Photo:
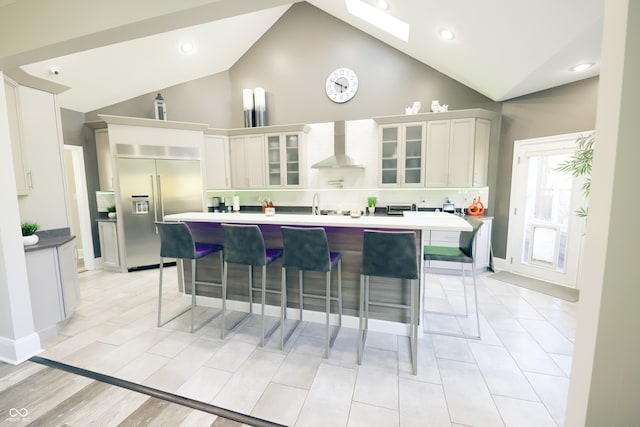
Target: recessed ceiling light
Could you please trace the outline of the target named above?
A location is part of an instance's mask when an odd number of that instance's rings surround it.
[[[54,66],[53,66],[49,68],[49,73],[52,75],[56,76],[60,75],[61,71],[58,67]]]
[[[578,71],[576,72],[584,71],[591,68],[594,64],[592,63],[581,63],[583,64],[579,64],[570,68],[570,71]]]
[[[385,0],[377,0],[376,3],[378,8],[382,10],[387,10],[389,9],[389,5],[387,1]]]
[[[194,48],[194,47],[193,43],[189,42],[184,42],[181,46],[181,51],[186,54],[192,52]]]
[[[406,42],[408,42],[409,34],[409,24],[394,17],[360,0],[345,0],[348,12],[353,15],[381,29]]]
[[[439,32],[440,35],[443,39],[448,40],[452,40],[455,38],[455,34],[450,30],[446,29],[441,29]]]

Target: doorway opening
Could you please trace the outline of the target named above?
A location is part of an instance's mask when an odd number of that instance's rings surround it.
[[[507,247],[507,263],[510,272],[573,288],[577,288],[577,276],[582,248],[585,219],[577,216],[576,211],[586,202],[580,189],[584,178],[576,178],[570,174],[558,171],[557,167],[575,153],[577,147],[576,139],[587,132],[516,141],[514,147],[509,224],[509,235]]]
[[[70,223],[71,233],[76,236],[76,252],[78,271],[91,270],[95,269],[95,260],[93,248],[93,240],[91,226],[91,220],[89,211],[88,194],[86,184],[86,177],[84,163],[83,147],[71,145],[64,145],[65,167],[70,197]]]

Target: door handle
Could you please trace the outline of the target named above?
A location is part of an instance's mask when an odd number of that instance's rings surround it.
[[[158,197],[157,195],[158,200],[158,204],[160,209],[160,220],[164,222],[164,215],[165,217],[164,210],[164,206],[162,192],[161,179],[161,175],[157,174],[157,189]]]
[[[151,194],[153,206],[154,214],[154,219],[157,223],[158,221],[158,206],[156,198],[155,186],[154,179],[153,175],[150,175],[151,190]],[[156,234],[158,233],[157,228],[156,226]]]

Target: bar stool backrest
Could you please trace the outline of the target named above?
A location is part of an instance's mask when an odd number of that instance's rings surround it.
[[[460,250],[466,255],[471,258],[473,258],[474,242],[476,236],[479,229],[483,222],[474,218],[470,218],[466,220],[472,225],[473,229],[472,231],[466,231],[460,232],[459,243]]]
[[[415,232],[396,232],[372,230],[365,230],[364,234],[362,256],[362,274],[367,275],[393,278],[408,279],[418,279],[417,247]]]
[[[283,241],[284,253],[283,266],[288,268],[291,267],[306,271],[315,271],[328,272],[331,268],[328,242],[324,228],[318,227],[305,228],[281,226]]]
[[[264,239],[260,228],[256,225],[222,224],[224,236],[225,261],[231,263],[255,266],[261,266],[266,265],[266,256]]]
[[[168,258],[187,259],[196,259],[197,257],[194,240],[191,232],[186,224],[178,222],[173,223],[155,222],[160,236],[161,242],[160,256]]]

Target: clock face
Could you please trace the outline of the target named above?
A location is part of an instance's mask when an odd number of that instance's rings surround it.
[[[326,93],[331,100],[338,103],[343,103],[348,101],[353,98],[357,91],[358,87],[358,79],[355,73],[351,70],[347,68],[339,68],[330,73],[325,84]]]

